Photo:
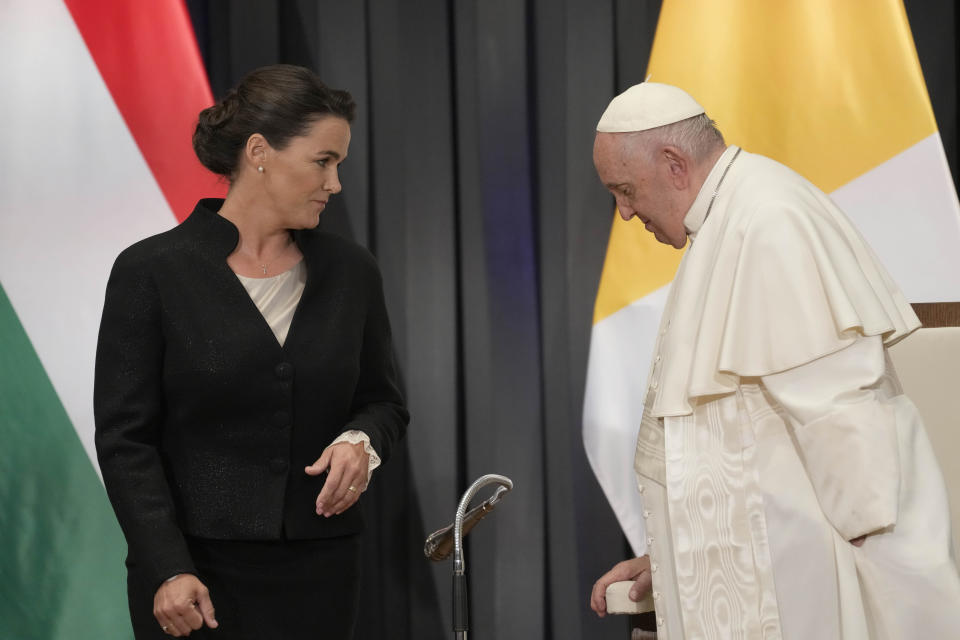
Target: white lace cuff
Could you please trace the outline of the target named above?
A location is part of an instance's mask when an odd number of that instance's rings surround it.
[[[345,442],[351,444],[364,443],[364,451],[369,455],[367,481],[364,487],[366,489],[372,476],[372,472],[381,464],[381,460],[375,450],[370,443],[370,438],[365,432],[358,430],[350,430],[343,433],[334,440],[331,445]]]

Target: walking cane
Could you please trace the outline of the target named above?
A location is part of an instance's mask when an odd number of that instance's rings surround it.
[[[453,627],[456,640],[467,640],[469,623],[467,582],[465,572],[465,564],[462,546],[462,538],[499,503],[502,495],[513,488],[513,482],[505,476],[494,474],[487,474],[477,479],[461,497],[453,524],[431,534],[425,541],[424,550],[425,556],[436,562],[449,557],[452,547],[454,558],[453,587]],[[467,507],[479,489],[490,484],[500,484],[492,496],[475,508],[467,512]]]

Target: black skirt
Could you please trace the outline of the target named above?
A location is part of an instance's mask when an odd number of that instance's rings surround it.
[[[209,589],[219,626],[216,630],[205,627],[190,634],[191,640],[351,640],[356,619],[359,599],[360,535],[352,535],[328,539],[288,541],[219,541],[188,538],[188,544],[200,579]],[[139,640],[165,640],[171,637],[163,632],[153,614],[154,585],[145,585],[138,572],[135,559],[128,561],[128,596],[135,637]]]

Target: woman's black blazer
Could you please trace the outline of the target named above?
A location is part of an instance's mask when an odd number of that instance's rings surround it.
[[[307,281],[284,345],[280,345],[226,260],[239,241],[236,226],[217,214],[222,200],[201,200],[189,218],[173,229],[134,244],[118,256],[108,282],[97,350],[94,398],[97,453],[106,489],[128,543],[130,557],[156,584],[177,573],[195,571],[183,534],[211,539],[260,540],[325,538],[356,532],[363,526],[359,507],[328,519],[315,514],[315,500],[326,476],[309,477],[303,472],[342,431],[362,429],[384,461],[406,429],[408,415],[398,386],[380,275],[372,255],[340,237],[314,230],[293,233],[307,267]]]

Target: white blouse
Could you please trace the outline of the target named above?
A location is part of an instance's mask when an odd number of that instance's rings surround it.
[[[281,346],[284,344],[296,309],[302,296],[306,280],[306,268],[302,259],[290,269],[275,276],[261,278],[249,277],[236,274],[252,300],[270,327]]]

